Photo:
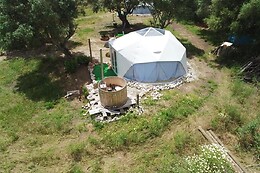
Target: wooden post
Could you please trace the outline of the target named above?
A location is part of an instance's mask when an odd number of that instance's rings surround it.
[[[100,56],[101,70],[101,79],[102,81],[104,77],[103,64],[102,50],[103,49],[100,49]]]
[[[91,61],[92,63],[92,57],[93,59],[92,55],[91,42],[89,38],[88,40],[89,48]]]
[[[138,109],[139,107],[139,100],[140,102],[139,94],[137,94],[136,97],[136,102]]]
[[[112,20],[113,24],[115,22],[114,17],[114,12],[112,15],[112,18],[113,22]]]

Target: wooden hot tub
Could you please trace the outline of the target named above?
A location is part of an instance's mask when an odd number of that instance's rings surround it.
[[[126,81],[122,78],[121,77],[111,76],[112,77],[107,77],[100,81],[98,85],[100,99],[101,105],[107,108],[117,108],[122,106],[126,103],[128,99],[127,94],[127,85]]]

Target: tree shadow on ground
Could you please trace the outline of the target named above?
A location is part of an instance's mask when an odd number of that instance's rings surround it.
[[[204,50],[200,49],[195,46],[190,42],[186,39],[182,38],[178,40],[183,44],[183,45],[186,49],[187,57],[189,58],[193,58],[194,56],[196,57],[203,56],[205,52]]]
[[[69,40],[67,44],[67,46],[69,49],[73,49],[79,46],[82,46],[83,44],[84,43],[80,42]]]
[[[28,73],[24,74],[19,77],[18,77],[16,85],[17,91],[26,95],[26,97],[34,101],[42,101],[49,102],[54,101],[61,97],[63,95],[63,91],[60,84],[60,79],[58,78],[55,79],[55,76],[59,76],[60,74],[59,69],[58,71],[60,62],[59,63],[57,59],[46,58],[37,59],[40,61],[39,64],[36,69]]]
[[[86,83],[92,82],[91,81],[87,65],[79,65],[75,73],[71,74],[65,72],[64,66],[65,58],[60,56],[54,56],[50,57],[39,57],[35,58],[40,62],[37,66],[33,71],[26,73],[22,75],[17,79],[15,88],[18,89],[15,91],[25,94],[26,97],[34,101],[54,102],[65,95],[67,91],[74,90],[81,90],[82,86]],[[28,62],[34,58],[27,58]],[[81,53],[76,53],[77,56]]]
[[[57,57],[62,56],[63,53],[55,48],[52,44],[47,44],[43,46],[36,49],[26,50],[17,50],[6,52],[6,55],[7,59],[10,59],[18,57],[28,59],[28,58],[37,57],[45,58],[48,57],[53,57],[53,56]]]
[[[212,45],[217,46],[218,46],[225,41],[227,41],[228,36],[227,33],[217,33],[211,30],[202,28],[198,32],[198,36],[199,36],[206,41],[210,42]]]

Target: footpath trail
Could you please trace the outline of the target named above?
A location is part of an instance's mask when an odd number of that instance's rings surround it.
[[[187,39],[196,47],[200,49],[205,51],[206,52],[212,49],[213,47],[213,46],[209,44],[209,43],[202,39],[198,36],[194,34],[188,30],[182,25],[178,23],[174,22],[172,25],[174,30],[178,32],[180,36]]]
[[[0,56],[0,62],[6,59],[6,56]]]

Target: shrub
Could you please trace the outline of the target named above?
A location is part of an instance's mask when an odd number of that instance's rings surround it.
[[[205,145],[201,147],[199,153],[196,155],[192,156],[188,156],[186,159],[188,172],[193,173],[203,172],[212,173],[233,173],[234,171],[231,166],[227,159],[227,154],[224,148],[216,144],[211,144],[213,145]]]
[[[54,108],[55,104],[55,102],[51,101],[47,102],[44,104],[44,106],[47,110],[52,109]]]
[[[235,80],[234,82],[233,80],[233,85],[231,89],[232,91],[233,96],[235,96],[241,104],[243,104],[247,98],[251,96],[252,95],[254,91],[252,87],[251,87],[247,84],[240,80]]]
[[[76,57],[78,65],[79,64],[83,64],[88,65],[88,64],[90,61],[90,57],[83,55],[78,56]]]
[[[65,71],[69,73],[74,73],[79,65],[88,65],[88,64],[90,61],[90,57],[88,57],[84,55],[81,55],[76,57],[65,61],[64,64],[65,67]]]
[[[257,160],[260,160],[260,116],[257,117],[257,118],[250,122],[238,129],[239,143],[242,148],[248,150],[255,150],[256,152],[256,154],[255,155]]]
[[[65,71],[69,73],[74,73],[76,70],[78,66],[77,59],[75,58],[71,58],[73,59],[66,60],[64,63]]]

